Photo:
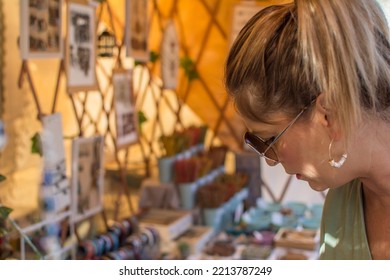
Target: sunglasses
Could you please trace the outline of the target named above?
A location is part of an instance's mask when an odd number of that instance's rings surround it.
[[[280,137],[284,135],[284,134],[299,118],[305,111],[309,107],[315,102],[315,98],[309,105],[304,107],[294,119],[288,124],[286,128],[281,131],[276,137],[273,137],[266,141],[262,139],[254,134],[250,132],[246,132],[244,136],[244,142],[262,157],[274,164],[279,164],[279,159],[275,150],[273,147]]]

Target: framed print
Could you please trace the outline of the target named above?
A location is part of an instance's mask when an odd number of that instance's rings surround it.
[[[72,93],[85,90],[94,90],[98,89],[95,69],[96,63],[96,32],[95,11],[95,7],[83,4],[77,1],[72,0],[68,2],[67,9],[67,27],[66,50],[66,63],[67,85],[67,89],[69,93]]]
[[[138,141],[138,115],[135,106],[133,90],[132,85],[132,70],[116,70],[114,71],[112,79],[114,95],[114,102],[116,121],[116,129],[117,133],[116,144],[119,148],[127,146],[133,143]]]
[[[174,22],[170,21],[167,25],[164,31],[162,40],[161,45],[161,72],[163,83],[163,87],[166,89],[176,89],[178,81],[178,77],[180,64],[179,51],[179,42]]]
[[[136,61],[145,62],[149,61],[149,57],[148,34],[149,30],[148,21],[148,0],[126,0],[125,27],[125,39],[126,55],[133,57]]]
[[[252,16],[253,16],[259,11],[265,7],[255,3],[249,2],[241,2],[243,3],[238,3],[233,6],[232,22],[230,35],[229,46],[231,46],[239,33],[244,26],[249,20]]]
[[[23,60],[34,58],[63,58],[62,24],[62,4],[63,0],[20,0],[20,46],[21,56]]]
[[[102,211],[103,209],[103,187],[104,165],[103,159],[104,137],[102,136],[94,136],[96,137],[82,138],[77,138],[73,140],[72,145],[72,208],[74,223],[88,218]]]

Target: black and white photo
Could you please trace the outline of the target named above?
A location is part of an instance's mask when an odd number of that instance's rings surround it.
[[[66,56],[67,88],[69,93],[85,90],[92,90],[97,89],[96,73],[95,69],[96,61],[96,57],[95,8],[92,6],[85,5],[70,1],[68,2],[67,19],[67,25]]]
[[[23,60],[34,58],[63,58],[62,20],[62,0],[20,0],[20,46],[21,56]]]
[[[103,155],[104,141],[104,136],[93,136],[95,137],[82,138],[82,137],[74,139],[72,143],[72,208],[74,223],[88,218],[98,213],[103,210],[103,193],[104,159]]]
[[[132,70],[114,70],[113,77],[114,103],[116,119],[116,125],[117,135],[116,144],[118,147],[122,147],[127,146],[137,141],[138,141],[138,116],[136,111],[135,106],[132,83]]]
[[[149,61],[149,53],[148,34],[149,30],[148,17],[148,0],[126,0],[125,27],[125,42],[126,52],[127,56],[130,56],[136,60],[136,61],[145,62]]]

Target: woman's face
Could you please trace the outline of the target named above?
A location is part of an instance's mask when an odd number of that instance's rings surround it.
[[[340,169],[332,168],[329,164],[329,145],[332,138],[330,133],[330,129],[327,123],[326,116],[314,108],[311,119],[300,119],[289,128],[278,140],[273,147],[277,154],[280,162],[288,174],[295,175],[297,179],[303,180],[308,182],[313,190],[321,191],[339,186],[346,183],[353,178],[348,170],[348,162]],[[243,118],[248,130],[264,140],[277,136],[281,131],[287,127],[291,119],[279,113],[270,116],[275,124],[269,124],[256,122]],[[334,147],[334,154],[342,154],[342,147]],[[267,161],[268,165],[273,165],[271,162]]]

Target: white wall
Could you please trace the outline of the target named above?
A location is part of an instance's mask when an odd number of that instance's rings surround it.
[[[387,17],[388,22],[390,23],[390,0],[379,0],[377,1],[381,4],[384,11]]]
[[[307,182],[299,180],[298,181],[294,176],[291,181],[284,197],[283,202],[293,201],[297,201],[304,202],[308,204],[317,203],[322,203],[324,200],[322,193],[315,191],[311,189]],[[283,167],[279,164],[275,166],[268,166],[264,160],[260,158],[261,162],[261,171],[262,177],[266,184],[268,184],[277,198],[279,198],[283,191],[283,189],[290,175],[285,173]],[[263,187],[263,197],[267,200],[271,200],[271,198],[265,189]]]

